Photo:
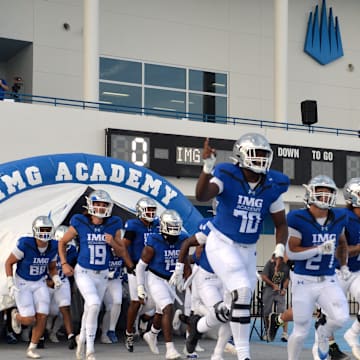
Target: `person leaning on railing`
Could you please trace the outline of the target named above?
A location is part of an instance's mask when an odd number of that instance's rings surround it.
[[[5,96],[5,92],[8,91],[9,91],[9,87],[7,83],[4,79],[0,79],[0,100],[3,100]]]

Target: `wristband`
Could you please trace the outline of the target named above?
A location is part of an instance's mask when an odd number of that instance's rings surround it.
[[[61,263],[62,266],[68,263],[66,262]]]

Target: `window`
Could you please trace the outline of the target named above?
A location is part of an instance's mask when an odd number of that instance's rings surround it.
[[[129,107],[128,111],[132,112],[138,110],[133,108],[142,108],[141,93],[141,86],[134,86],[124,85],[117,83],[100,82],[99,95],[100,93],[100,101],[104,103],[99,107],[103,110],[116,111],[115,106]]]
[[[152,114],[159,116],[182,118],[187,116],[191,119],[213,122],[221,122],[226,121],[227,111],[227,74],[170,66],[118,59],[100,57],[99,101],[103,103],[99,106],[103,110]]]
[[[214,122],[221,122],[221,117],[227,117],[227,97],[221,97],[201,94],[197,94],[189,93],[189,111],[190,113],[189,117],[191,118],[192,113],[197,114],[202,114],[205,121]]]
[[[201,91],[202,92],[222,94],[227,94],[227,78],[225,74],[221,74],[210,72],[195,70],[189,70],[189,90]]]
[[[100,80],[106,80],[139,84],[143,83],[142,82],[142,64],[138,62],[121,60],[116,59],[104,58],[100,58]]]
[[[186,86],[186,73],[185,69],[173,67],[157,65],[149,64],[145,64],[145,85],[150,85],[155,86],[172,88],[181,89],[185,90]]]
[[[145,96],[144,107],[146,108],[145,112],[149,112],[152,109],[160,111],[159,115],[168,116],[176,116],[173,114],[168,113],[170,112],[180,112],[179,116],[184,117],[186,112],[185,103],[185,92],[174,91],[170,91],[161,89],[145,88]]]

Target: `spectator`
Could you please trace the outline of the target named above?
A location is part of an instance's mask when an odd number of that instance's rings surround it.
[[[0,79],[0,100],[3,100],[5,96],[5,91],[9,91],[9,87],[7,83],[4,79]]]
[[[12,95],[16,102],[17,100],[18,102],[19,97],[18,93],[23,85],[23,81],[22,77],[17,76],[15,77],[14,78],[14,82],[12,86],[11,90],[13,94],[14,95]]]
[[[268,319],[274,305],[275,305],[278,312],[284,312],[286,305],[286,294],[289,283],[289,267],[284,261],[284,248],[277,248],[273,254],[272,258],[266,263],[262,273],[261,272],[261,277],[264,283],[265,283],[262,294],[262,298],[264,306],[264,317],[267,330],[269,321]],[[287,330],[287,322],[283,326],[283,332],[281,338],[282,342],[287,342],[288,337]]]

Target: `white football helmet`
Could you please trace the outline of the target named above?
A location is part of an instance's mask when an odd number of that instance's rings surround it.
[[[106,191],[102,190],[96,190],[91,193],[90,193],[89,197],[86,197],[87,204],[86,209],[87,209],[89,214],[101,218],[110,217],[112,212],[113,206],[113,202],[110,196]],[[100,202],[107,203],[107,206],[98,206],[93,204],[96,202]]]
[[[335,183],[330,177],[323,175],[318,175],[310,180],[309,184],[303,184],[306,190],[304,199],[305,205],[309,206],[313,204],[321,209],[329,209],[335,206],[336,204],[337,188]],[[318,188],[327,188],[331,190],[331,192],[324,192],[318,191]]]
[[[65,225],[61,225],[57,227],[55,231],[54,238],[55,240],[60,241],[69,228],[69,227]]]
[[[55,235],[54,236],[55,240],[60,241],[66,232],[67,232],[69,228],[70,227],[65,225],[61,225],[57,227],[55,231]],[[76,247],[77,246],[75,240],[73,239],[67,243],[67,249],[72,245]]]
[[[273,152],[268,141],[263,135],[255,133],[247,133],[238,139],[235,143],[233,147],[233,156],[231,157],[240,167],[248,169],[256,173],[260,173],[265,174],[270,168],[272,162],[273,156]],[[258,151],[263,151],[266,155],[259,155]]]
[[[52,221],[49,217],[45,216],[40,216],[36,217],[32,224],[32,227],[33,235],[35,238],[40,240],[46,242],[52,239],[54,234],[54,225]]]
[[[142,197],[144,198],[140,198],[136,204],[136,214],[139,218],[144,220],[148,222],[153,222],[156,216],[157,209],[157,205],[155,201],[153,199],[146,197]]]
[[[343,191],[344,196],[346,203],[351,205],[354,207],[360,207],[360,178],[351,178],[345,185]]]
[[[163,234],[173,236],[177,236],[181,233],[182,225],[182,220],[179,214],[174,210],[166,210],[161,214],[160,219],[160,232]]]

